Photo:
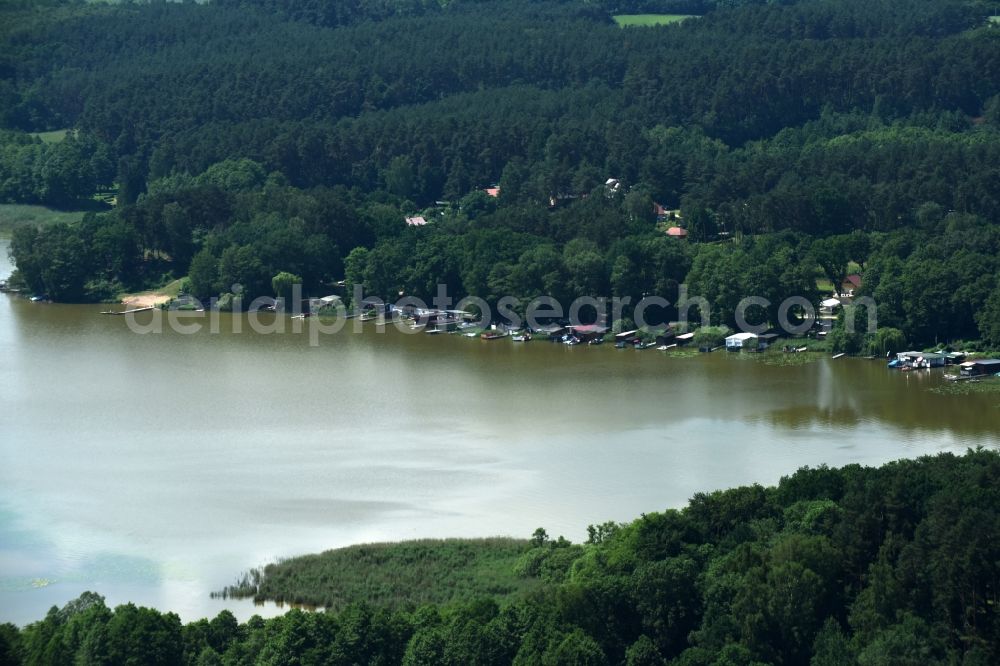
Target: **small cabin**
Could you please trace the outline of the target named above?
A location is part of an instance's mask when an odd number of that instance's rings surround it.
[[[968,361],[960,364],[960,375],[966,377],[987,376],[993,374],[1000,373],[1000,359],[980,359],[978,360]]]
[[[841,301],[837,298],[827,298],[820,302],[821,309],[821,313],[825,315],[832,315],[836,310],[842,306]]]
[[[657,345],[662,346],[677,344],[677,337],[675,332],[668,328],[667,329],[660,331],[656,334],[655,341]]]
[[[963,352],[951,352],[946,355],[946,364],[951,365],[957,365],[963,362],[966,358],[966,354]]]
[[[725,343],[727,351],[743,351],[741,350],[757,351],[759,344],[759,339],[756,334],[745,332],[741,332],[729,336],[725,339]]]
[[[561,337],[565,334],[567,330],[565,326],[557,323],[551,323],[534,329],[533,333],[547,337],[551,340],[559,339]]]
[[[690,332],[677,335],[675,339],[678,345],[682,345],[690,343],[694,337],[694,332]]]

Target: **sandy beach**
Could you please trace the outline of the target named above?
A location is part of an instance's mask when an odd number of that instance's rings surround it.
[[[165,294],[155,293],[145,293],[125,296],[121,299],[122,304],[132,308],[149,307],[154,307],[162,304],[170,300],[171,296]]]

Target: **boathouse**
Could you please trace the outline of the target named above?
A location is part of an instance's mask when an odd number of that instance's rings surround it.
[[[943,353],[938,353],[913,351],[897,353],[897,358],[901,364],[906,365],[925,367],[942,367],[946,364],[947,358],[947,354]]]
[[[741,351],[745,349],[749,351],[757,351],[759,343],[759,339],[757,335],[749,332],[742,332],[731,335],[725,339],[725,343],[727,351]]]
[[[568,326],[569,332],[583,342],[588,342],[594,339],[603,337],[609,330],[607,326],[596,324]]]
[[[566,327],[557,323],[551,323],[534,329],[534,333],[547,337],[550,339],[558,339],[567,332]]]
[[[977,359],[979,360],[968,361],[960,364],[960,376],[966,377],[985,376],[993,374],[1000,373],[1000,359]]]
[[[690,332],[677,335],[675,339],[678,345],[682,345],[690,343],[694,337],[694,332]]]

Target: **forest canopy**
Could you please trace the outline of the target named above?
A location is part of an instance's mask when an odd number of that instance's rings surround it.
[[[587,543],[573,544],[540,528],[527,540],[421,542],[357,547],[268,566],[264,594],[332,606],[326,613],[291,610],[282,616],[239,623],[229,611],[183,625],[177,615],[125,604],[111,610],[100,596],[89,592],[24,628],[0,624],[0,662],[7,664],[455,664],[600,664],[701,666],[733,664],[983,665],[1000,662],[1000,514],[1000,453],[981,450],[890,463],[881,467],[803,468],[772,487],[752,486],[695,494],[686,507],[648,513],[629,523],[607,522],[590,526]],[[426,578],[419,573],[470,569],[470,562],[480,567],[479,576],[463,576],[457,590],[449,576]],[[394,595],[378,594],[380,583],[400,579]],[[354,577],[348,588],[336,585],[346,574]],[[345,589],[362,598],[342,599]],[[503,582],[492,594],[488,585]]]
[[[733,326],[732,295],[803,296],[815,302],[850,270],[863,276],[859,293],[877,300],[881,321],[915,345],[964,340],[1000,348],[997,220],[1000,210],[1000,27],[987,21],[998,3],[951,0],[808,0],[778,3],[700,0],[614,2],[497,0],[412,1],[228,0],[206,3],[89,4],[8,0],[0,6],[0,201],[94,209],[94,196],[116,203],[77,224],[18,230],[11,247],[24,290],[65,301],[96,301],[179,278],[200,299],[223,294],[239,283],[248,296],[273,295],[273,278],[282,272],[301,277],[307,294],[329,293],[342,278],[387,299],[404,293],[428,300],[443,283],[456,299],[470,294],[493,304],[501,296],[675,296],[678,284],[694,285],[714,304],[712,323]],[[667,26],[618,28],[610,16],[622,12],[679,12],[698,17]],[[63,141],[45,142],[36,133],[69,128]],[[667,226],[682,226],[686,241],[666,236]],[[416,229],[403,221],[416,215],[431,222]]]

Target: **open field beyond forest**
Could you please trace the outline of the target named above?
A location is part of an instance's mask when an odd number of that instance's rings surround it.
[[[56,130],[32,133],[31,135],[41,139],[43,143],[58,143],[64,140],[69,132],[67,129]]]
[[[672,14],[635,14],[633,15],[616,15],[613,17],[616,23],[621,27],[666,25],[683,21],[690,18],[694,18],[694,15]]]

